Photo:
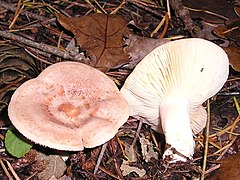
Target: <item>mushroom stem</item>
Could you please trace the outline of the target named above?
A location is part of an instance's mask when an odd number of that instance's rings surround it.
[[[161,102],[160,107],[160,115],[162,126],[163,131],[165,136],[166,142],[170,147],[166,149],[166,150],[163,155],[164,160],[165,158],[171,158],[170,162],[182,161],[186,161],[187,160],[184,156],[191,158],[194,152],[194,145],[195,145],[192,133],[189,114],[189,103],[187,99],[183,97],[170,96],[172,97],[168,97]],[[175,153],[173,149],[174,148],[178,153]],[[179,155],[182,154],[183,156]]]

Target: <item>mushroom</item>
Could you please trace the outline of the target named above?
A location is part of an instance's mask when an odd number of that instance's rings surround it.
[[[186,161],[187,158],[191,158],[194,152],[194,142],[193,135],[199,132],[205,127],[207,116],[206,111],[202,104],[206,100],[211,97],[219,91],[227,80],[229,69],[229,65],[228,58],[223,49],[211,42],[200,38],[188,38],[169,42],[156,48],[150,53],[139,63],[128,77],[120,91],[128,102],[130,110],[130,116],[139,116],[144,118],[146,123],[150,125],[156,131],[161,132],[165,135],[166,143],[171,146],[167,148],[163,156],[166,160],[166,157],[171,158],[170,162],[181,161]],[[175,149],[179,153],[174,153]],[[180,152],[183,156],[179,155]]]
[[[9,116],[12,123],[18,130],[22,134],[29,139],[39,144],[60,150],[75,151],[81,150],[85,147],[90,148],[103,144],[114,136],[117,132],[119,127],[125,123],[129,116],[129,111],[127,103],[112,80],[103,73],[96,69],[84,64],[76,62],[61,62],[52,65],[45,69],[41,73],[37,78],[29,80],[23,84],[16,90],[11,99],[8,109]]]

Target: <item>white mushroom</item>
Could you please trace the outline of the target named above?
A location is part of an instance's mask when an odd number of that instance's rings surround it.
[[[164,152],[164,159],[168,154],[172,159],[171,163],[180,160],[185,161],[185,158],[174,153],[171,147],[175,148],[178,152],[187,157],[191,158],[194,152],[194,144],[193,133],[199,133],[205,126],[207,115],[202,103],[215,94],[220,90],[226,81],[228,76],[229,66],[228,58],[226,54],[220,47],[209,41],[197,38],[191,38],[173,41],[158,47],[145,57],[134,69],[125,82],[121,90],[130,107],[130,116],[142,116],[148,124],[155,130],[164,133],[166,139],[166,143],[171,146]]]

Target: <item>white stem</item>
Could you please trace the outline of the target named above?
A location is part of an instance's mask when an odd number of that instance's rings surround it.
[[[174,96],[175,97],[168,97],[161,102],[160,109],[160,115],[162,126],[166,141],[167,144],[172,146],[165,151],[163,157],[169,156],[173,158],[171,162],[180,161],[186,161],[186,158],[185,158],[174,153],[171,149],[171,148],[172,147],[176,149],[176,151],[180,153],[189,158],[191,158],[194,152],[194,141],[192,133],[189,115],[189,104],[188,100],[182,97],[178,97]]]

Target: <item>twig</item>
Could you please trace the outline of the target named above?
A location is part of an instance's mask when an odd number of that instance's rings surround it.
[[[169,19],[171,19],[170,6],[169,0],[167,0],[167,11]]]
[[[115,168],[118,176],[120,178],[118,179],[124,180],[124,178],[120,169],[119,163],[118,163],[116,159],[114,159]]]
[[[166,20],[166,16],[164,16],[160,22],[159,22],[157,26],[153,31],[152,33],[151,31],[150,37],[153,37],[155,33],[156,35],[157,32],[163,25]]]
[[[35,14],[25,10],[22,10],[20,14],[23,14],[31,18],[36,19],[40,21],[46,21],[50,19],[43,16],[39,16],[38,14]],[[16,7],[12,5],[2,1],[1,0],[0,7],[2,7],[6,9],[14,12],[16,9]]]
[[[96,8],[89,0],[83,0],[95,11],[97,12],[95,13],[101,13],[101,11]]]
[[[119,11],[118,10],[122,8],[122,7],[126,2],[126,0],[123,0],[119,6],[113,10],[110,14],[115,14]]]
[[[237,113],[238,111],[238,116],[240,116],[240,107],[238,102],[237,101],[236,97],[233,97],[234,102],[236,107]]]
[[[197,12],[202,12],[215,16],[225,20],[229,20],[230,19],[226,17],[216,13],[206,10],[196,9],[185,6],[184,6],[186,9]]]
[[[204,180],[206,168],[207,159],[208,149],[209,137],[210,121],[210,103],[208,99],[207,104],[207,117],[206,132],[206,136],[204,152],[203,162],[202,173],[201,180]]]
[[[23,9],[24,8],[24,4],[21,8],[22,2],[21,1],[23,0],[19,0],[17,4],[17,7],[15,12],[14,17],[10,25],[9,24],[9,29],[11,29],[14,25],[16,21],[19,16],[19,15]]]
[[[240,136],[240,133],[236,133],[228,131],[225,131],[225,133],[235,135],[236,136]],[[217,131],[221,131],[221,129],[219,128],[213,127],[212,129]]]
[[[143,121],[142,117],[140,117],[139,122],[138,128],[137,129],[136,134],[132,143],[131,146],[134,146],[135,145],[137,140],[139,136],[142,125]]]
[[[216,165],[205,171],[205,174],[209,174],[217,169],[219,169],[221,165],[219,164],[217,165]]]
[[[12,174],[16,180],[21,180],[17,174],[16,173],[11,164],[6,160],[3,161],[6,161],[7,164],[9,169],[10,169],[10,170]]]
[[[9,180],[13,180],[13,179],[7,169],[5,165],[2,160],[3,159],[0,159],[0,163],[2,167],[2,168],[7,176]]]
[[[220,150],[224,150],[221,154],[217,159],[218,160],[220,160],[225,154],[236,140],[237,138],[237,136],[236,136],[231,140],[232,141]]]
[[[33,178],[38,172],[37,171],[35,172],[25,179],[25,180],[29,180],[33,179]]]
[[[99,169],[110,176],[116,179],[120,179],[119,178],[104,168],[100,166],[99,165]]]
[[[98,169],[102,159],[107,147],[108,143],[107,141],[105,144],[103,144],[98,158],[97,161],[96,165],[94,169],[94,175],[95,175]]]
[[[124,145],[122,141],[120,140],[118,135],[116,135],[116,138],[119,145],[121,149],[122,153],[125,159],[126,158],[127,159],[128,158],[125,152],[123,147]],[[109,161],[108,160],[108,162],[109,162]]]
[[[164,15],[165,19],[166,19],[164,28],[159,38],[160,39],[162,39],[165,35],[167,31],[169,22],[169,16],[167,12],[165,16]]]
[[[98,7],[104,14],[108,14],[102,6],[95,0],[94,1],[95,3]]]
[[[180,17],[182,20],[187,30],[188,30],[192,37],[200,37],[200,28],[196,25],[194,23],[190,16],[189,11],[185,8],[184,7],[182,3],[182,0],[169,0],[169,2],[171,6],[174,10],[176,15]]]
[[[70,56],[72,55],[68,52],[64,50],[62,50],[53,46],[52,46],[45,44],[41,43],[37,43],[27,39],[20,36],[15,35],[15,34],[8,31],[1,31],[0,29],[0,36],[2,36],[2,37],[16,41],[22,44],[36,48],[42,51],[44,51],[55,55],[63,58],[66,59],[74,60],[79,61],[85,60],[84,57],[85,59],[84,55],[80,54],[79,54],[76,56]]]
[[[233,132],[236,127],[236,125],[240,120],[240,114],[235,120],[231,126],[229,137],[229,139],[232,139]]]
[[[48,61],[43,59],[36,55],[34,55],[36,54],[40,55],[38,54],[43,54],[48,57],[50,56],[45,55],[47,54],[43,52],[37,49],[36,49],[29,47],[28,48],[24,48],[27,53],[28,53],[33,57],[42,62],[46,64],[49,64],[50,65],[54,63],[48,62]],[[33,52],[32,54],[33,50],[35,53],[35,54]]]
[[[128,2],[145,10],[148,12],[150,12],[150,13],[159,17],[163,17],[163,15],[153,10],[153,8],[146,7],[148,6],[144,4],[144,5],[141,4],[136,2],[133,0],[127,0],[127,2]],[[155,8],[158,6],[154,6]]]

